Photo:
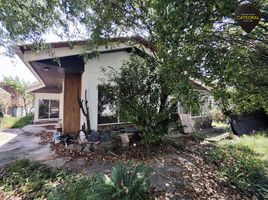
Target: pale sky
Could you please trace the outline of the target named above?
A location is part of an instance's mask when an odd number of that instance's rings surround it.
[[[0,47],[0,83],[3,79],[3,76],[10,76],[14,77],[18,76],[21,79],[23,79],[28,82],[37,82],[37,80],[35,77],[28,68],[22,61],[18,56],[16,56],[13,58],[10,57],[3,54],[4,50],[5,49]],[[55,42],[62,41],[60,38],[50,32],[44,35],[44,40],[45,38],[46,42]]]
[[[26,81],[33,82],[37,81],[37,80],[24,63],[16,56],[13,59],[9,57],[4,55],[0,55],[0,81],[4,80],[3,79],[3,76],[10,76],[14,77],[18,76],[20,78],[25,80]]]

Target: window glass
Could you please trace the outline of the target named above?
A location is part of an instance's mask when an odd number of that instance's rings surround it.
[[[49,100],[47,100],[41,99],[43,100],[39,100],[39,119],[44,119],[49,118]]]
[[[117,102],[116,98],[115,93],[116,88],[114,87],[105,86],[99,85],[98,88],[98,124],[114,123],[118,123],[119,122],[118,115],[118,107],[116,102]]]
[[[59,100],[50,100],[50,118],[59,118]]]
[[[59,100],[52,100],[44,99],[40,99],[39,102],[39,114],[38,118],[41,119],[58,118],[59,118]]]

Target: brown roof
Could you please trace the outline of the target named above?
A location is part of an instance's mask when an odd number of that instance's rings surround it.
[[[62,87],[48,86],[47,86],[34,90],[32,90],[31,93],[62,93]]]

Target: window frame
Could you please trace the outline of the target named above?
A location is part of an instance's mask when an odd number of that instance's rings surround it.
[[[97,114],[98,112],[97,119],[97,123],[98,127],[100,125],[111,125],[116,124],[125,123],[127,122],[121,122],[120,119],[120,110],[119,103],[117,100],[116,105],[116,122],[100,123],[99,122],[99,106],[97,109]],[[103,84],[98,84],[97,87],[98,93],[97,97],[98,95],[98,104],[99,102],[99,94],[100,90],[99,89],[105,85]],[[118,86],[114,85],[110,85],[111,87],[115,88]]]
[[[59,119],[60,117],[60,100],[58,99],[51,99],[41,98],[43,99],[39,99],[38,102],[38,120],[46,120],[55,119]],[[41,101],[45,101],[46,99],[48,102],[48,117],[46,118],[40,118],[40,103]],[[58,103],[58,117],[55,117],[51,118],[51,101],[57,101]]]

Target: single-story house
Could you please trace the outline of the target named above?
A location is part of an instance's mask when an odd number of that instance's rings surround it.
[[[142,48],[148,54],[152,54],[152,50],[146,41],[140,38],[114,38],[109,40],[109,46],[98,46],[99,55],[85,61],[81,55],[85,53],[83,47],[87,41],[82,41],[72,42],[72,45],[68,42],[51,43],[53,53],[46,50],[40,50],[36,53],[32,52],[30,45],[25,45],[13,47],[16,53],[40,82],[40,85],[30,91],[35,94],[35,113],[34,122],[50,121],[62,119],[63,131],[66,134],[73,134],[78,132],[86,120],[79,107],[77,97],[78,93],[84,100],[85,90],[87,90],[91,129],[96,130],[104,124],[111,123],[121,123],[118,117],[109,118],[109,120],[105,120],[111,111],[104,109],[101,114],[98,109],[98,103],[100,96],[101,80],[105,76],[100,68],[108,66],[118,69],[121,67],[123,61],[130,59],[130,53],[134,51],[139,56],[143,54]],[[198,90],[207,91],[204,87],[192,81],[194,87],[197,87]],[[129,40],[135,41],[135,48],[132,48],[128,43]],[[60,61],[60,65],[55,59],[56,56]],[[89,55],[93,52],[87,51]],[[50,57],[52,53],[54,58]]]

